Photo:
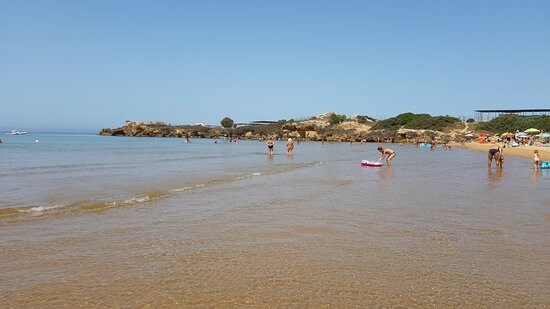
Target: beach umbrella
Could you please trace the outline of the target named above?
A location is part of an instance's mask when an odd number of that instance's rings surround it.
[[[524,137],[528,135],[527,134],[523,132],[520,132],[516,133],[516,136],[520,137]]]
[[[538,129],[534,128],[530,128],[528,129],[523,131],[523,132],[528,133],[538,133],[542,132]]]
[[[511,134],[513,135],[513,133],[507,132],[504,133],[503,134],[502,132],[501,137],[507,136]]]
[[[474,135],[470,133],[468,134],[466,134],[465,137],[474,137]]]
[[[541,134],[541,138],[550,138],[550,134],[548,133],[543,133],[545,134]]]
[[[486,137],[489,136],[485,133],[483,133],[479,136],[482,137]]]

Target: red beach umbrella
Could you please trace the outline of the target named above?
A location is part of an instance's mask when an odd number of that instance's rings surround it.
[[[483,133],[479,136],[482,137],[486,137],[489,136],[485,133]]]

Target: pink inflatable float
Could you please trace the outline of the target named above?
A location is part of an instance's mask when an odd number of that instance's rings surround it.
[[[362,159],[361,164],[362,166],[377,167],[381,167],[382,165],[382,163],[373,161],[363,160]]]

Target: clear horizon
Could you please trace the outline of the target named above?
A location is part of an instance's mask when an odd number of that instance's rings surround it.
[[[144,121],[162,121],[173,124],[218,123],[226,115],[238,122],[300,118],[331,111],[348,115],[366,115],[376,118],[387,118],[406,112],[471,117],[475,109],[508,108],[548,108],[550,99],[550,1],[422,1],[370,2],[289,1],[267,2],[243,1],[160,2],[136,1],[51,2],[39,1],[3,1],[0,17],[0,129],[94,132],[104,127],[119,127],[125,120]]]

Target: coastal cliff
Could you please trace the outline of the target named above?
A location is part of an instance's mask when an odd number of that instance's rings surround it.
[[[175,138],[188,137],[211,138],[215,138],[221,135],[221,129],[214,128],[210,128],[200,125],[172,125],[161,122],[144,122],[126,121],[122,127],[112,129],[106,128],[101,130],[99,134],[105,136],[124,136],[147,137],[170,137]]]
[[[200,138],[220,138],[218,137],[258,140],[266,139],[270,137],[275,139],[286,138],[314,141],[345,142],[411,142],[416,139],[425,140],[435,140],[439,142],[446,142],[457,140],[467,128],[465,124],[454,118],[446,116],[440,116],[434,117],[423,114],[419,115],[408,113],[381,121],[365,116],[354,116],[349,118],[333,113],[327,113],[299,121],[285,120],[267,124],[242,126],[234,128],[227,128],[209,127],[202,125],[172,125],[161,122],[141,122],[127,121],[122,127],[111,129],[102,129],[99,135],[110,136],[125,136],[170,137],[181,138],[185,137]],[[431,128],[425,130],[422,126]]]

